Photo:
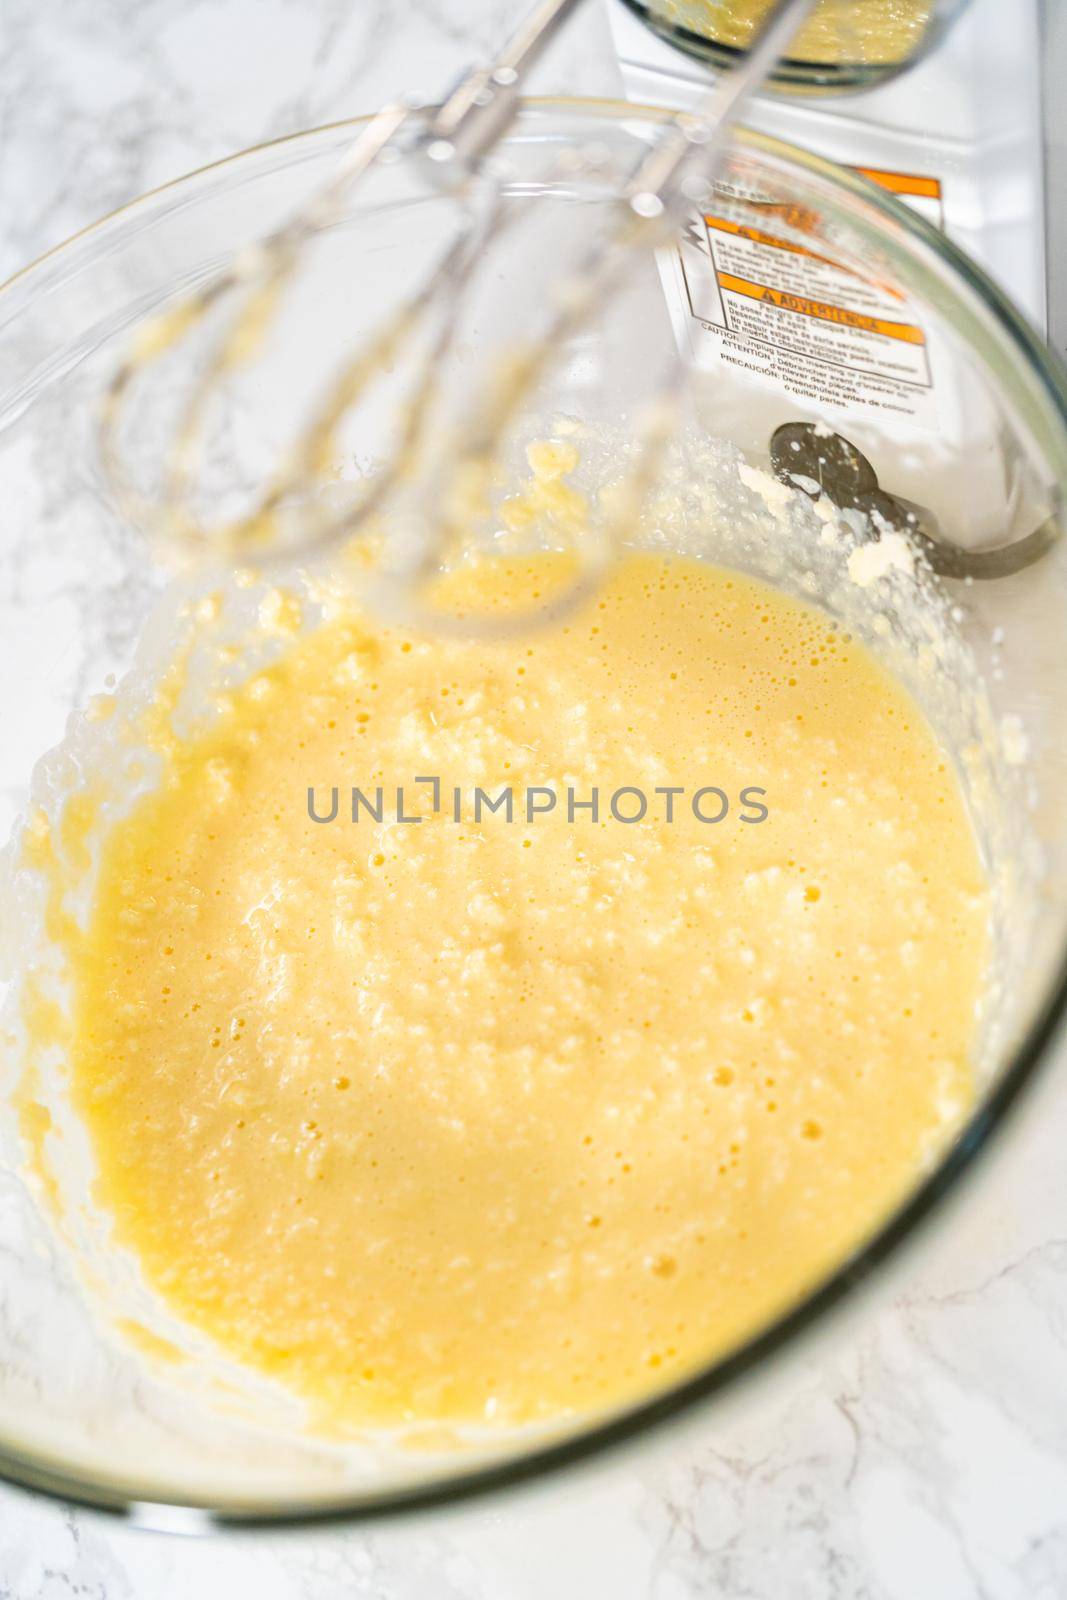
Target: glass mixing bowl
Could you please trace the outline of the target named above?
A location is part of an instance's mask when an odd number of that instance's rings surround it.
[[[712,217],[694,217],[684,249],[635,261],[631,282],[560,357],[545,404],[603,432],[627,431],[679,340],[694,368],[687,426],[732,485],[739,537],[723,557],[839,611],[843,605],[906,679],[957,757],[1000,894],[996,965],[986,1010],[988,1068],[978,1108],[902,1203],[828,1279],[738,1349],[620,1412],[572,1417],[545,1433],[487,1434],[456,1451],[345,1444],[304,1433],[275,1395],[244,1386],[202,1345],[168,1364],[151,1334],[127,1338],[106,1311],[108,1258],[90,1250],[76,1204],[54,1225],[46,1192],[25,1173],[26,1147],[47,1155],[56,1187],[89,1195],[85,1156],[65,1103],[62,1050],[26,1075],[17,1021],[5,1012],[7,1162],[0,1188],[0,1476],[164,1527],[351,1519],[441,1505],[529,1480],[697,1417],[711,1427],[723,1398],[759,1395],[803,1333],[826,1328],[970,1169],[1043,1056],[1064,1005],[1067,940],[1067,549],[1058,534],[1067,469],[1067,386],[1046,348],[995,287],[941,235],[859,177],[762,136],[740,134]],[[349,122],[255,149],[164,187],[84,232],[17,276],[0,293],[0,610],[4,657],[0,799],[5,833],[25,811],[33,763],[62,742],[70,713],[128,669],[140,636],[158,629],[173,585],[154,548],[119,512],[98,459],[99,398],[139,319],[173,303],[288,212],[328,173],[359,127]],[[275,450],[322,359],[370,328],[453,226],[450,204],[390,166],[315,241],[309,291],[296,294],[293,329],[233,393],[226,461],[260,461]],[[520,217],[494,257],[489,296],[451,358],[468,371],[479,345],[518,327],[555,251],[564,256],[579,204],[603,208],[666,114],[619,102],[531,101],[507,141],[507,204]],[[828,465],[823,490],[882,514],[932,554],[931,602],[952,639],[941,652],[873,589],[842,599],[815,552],[795,557],[767,509],[783,471],[811,495],[829,433],[845,433],[858,450]],[[43,962],[40,905],[17,874],[3,912],[4,971],[13,985],[27,959]],[[834,308],[824,287],[848,279],[859,295],[889,296],[894,314]],[[375,408],[342,441],[353,460],[380,449]],[[563,154],[576,145],[588,151],[591,191],[575,200]],[[778,262],[779,286],[752,283],[758,261]],[[830,272],[819,297],[795,273]],[[738,480],[739,450],[748,457],[749,488]],[[183,592],[217,581],[194,571]]]
[[[823,0],[809,27],[806,45],[782,60],[769,77],[770,86],[788,94],[829,94],[876,88],[918,62],[935,47],[949,25],[964,8],[968,0],[906,0],[894,7],[889,0]],[[758,11],[751,4],[739,20],[739,7],[730,0],[623,0],[627,7],[658,35],[684,53],[717,68],[729,68],[745,48]],[[898,20],[888,38],[881,30],[890,14]],[[851,43],[843,31],[850,23],[853,29]]]

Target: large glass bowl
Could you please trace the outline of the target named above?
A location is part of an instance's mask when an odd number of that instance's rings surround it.
[[[63,1069],[33,1091],[53,1108],[46,1122],[29,1115],[14,1033],[5,1035],[7,1166],[0,1187],[0,1476],[165,1527],[355,1519],[441,1505],[538,1477],[697,1417],[711,1429],[721,1400],[758,1395],[804,1333],[823,1333],[862,1283],[882,1280],[886,1264],[975,1162],[1042,1058],[1064,1005],[1067,935],[1067,549],[1058,534],[1067,470],[1067,388],[1057,363],[996,288],[939,234],[857,176],[759,135],[741,133],[726,176],[733,226],[744,229],[745,208],[793,247],[878,279],[923,327],[942,389],[936,472],[900,438],[899,421],[870,407],[854,438],[902,505],[923,505],[960,651],[914,687],[943,733],[954,693],[980,687],[989,718],[955,753],[981,780],[997,834],[989,848],[1010,879],[991,997],[992,1057],[978,1108],[897,1210],[833,1274],[742,1347],[623,1411],[575,1417],[546,1433],[483,1437],[458,1452],[355,1450],[301,1434],[273,1409],[221,1404],[210,1357],[169,1366],[96,1313],[71,1249],[22,1169],[27,1140],[61,1140]],[[325,176],[359,129],[350,122],[257,148],[164,187],[84,232],[13,279],[0,293],[0,619],[3,655],[0,823],[5,833],[25,810],[33,762],[61,742],[70,712],[128,668],[137,640],[166,597],[168,577],[150,543],[122,517],[100,464],[96,426],[101,392],[140,318],[171,304],[291,210]],[[332,349],[370,327],[448,230],[447,203],[389,168],[328,227],[316,247],[317,292],[302,299],[300,353]],[[677,262],[638,261],[624,295],[562,355],[559,402],[605,429],[637,414],[675,340],[708,331],[697,312],[664,298]],[[565,149],[591,149],[601,189],[634,165],[667,114],[617,102],[531,101],[507,141],[508,204],[551,228]],[[696,422],[766,470],[773,462],[769,423],[819,424],[819,403],[764,382],[751,390],[721,367],[695,384]],[[521,225],[503,239],[495,266],[495,308],[515,317],[544,275],[545,260]],[[810,573],[790,576],[788,553],[761,551],[758,540],[736,559],[828,604]],[[269,362],[244,397],[270,438],[287,381]],[[2,911],[5,968],[12,973],[36,936],[13,901]]]

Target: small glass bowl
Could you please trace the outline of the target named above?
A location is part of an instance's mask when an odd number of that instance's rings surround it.
[[[948,27],[962,11],[969,0],[924,0],[916,8],[921,14],[907,48],[882,59],[876,48],[855,51],[852,58],[820,59],[813,55],[785,57],[768,77],[768,87],[789,95],[823,95],[873,89],[906,71],[936,47]],[[729,69],[744,52],[737,42],[738,27],[730,22],[730,0],[622,0],[629,10],[666,42],[713,68]],[[857,8],[871,13],[886,0],[859,0]],[[823,0],[827,8],[841,10],[841,0]],[[723,20],[717,23],[715,12],[720,11]]]

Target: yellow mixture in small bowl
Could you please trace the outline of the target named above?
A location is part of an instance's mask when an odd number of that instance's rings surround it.
[[[869,653],[822,613],[756,581],[685,558],[631,552],[599,595],[561,629],[515,642],[432,641],[372,624],[353,605],[306,632],[226,700],[211,731],[168,743],[161,780],[109,834],[90,922],[74,956],[73,1094],[96,1151],[99,1202],[170,1311],[250,1367],[278,1379],[335,1429],[431,1423],[516,1425],[625,1402],[731,1348],[836,1266],[904,1194],[971,1104],[976,1005],[987,960],[988,891],[954,770],[916,705]],[[559,558],[544,555],[461,570],[450,582],[453,603],[508,610],[553,587]]]
[[[799,29],[788,53],[792,60],[829,65],[896,65],[908,61],[920,47],[934,17],[933,0],[822,0]],[[744,50],[750,47],[771,6],[771,0],[650,0],[649,9],[653,17],[679,25],[720,45]]]

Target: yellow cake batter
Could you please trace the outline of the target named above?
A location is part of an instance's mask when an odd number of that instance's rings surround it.
[[[727,1348],[838,1262],[897,1200],[972,1096],[970,1056],[986,951],[987,899],[976,848],[953,773],[916,707],[864,650],[819,613],[750,580],[686,560],[633,553],[566,630],[512,643],[430,642],[370,626],[353,610],[302,636],[226,704],[211,734],[169,747],[164,781],[109,838],[92,923],[78,953],[74,1091],[96,1148],[100,1200],[169,1307],[241,1360],[280,1379],[334,1425],[533,1420],[624,1399]],[[557,558],[541,556],[453,580],[453,602],[507,607],[553,585]],[[684,789],[667,824],[660,796],[640,823],[617,822],[605,802],[618,787]],[[526,822],[521,795],[550,786],[603,796],[600,816],[558,805]],[[469,816],[473,787],[516,789],[516,815]],[[705,785],[721,789],[730,806],[721,822],[698,821],[688,796]],[[383,823],[350,809],[351,786],[385,794]],[[765,818],[742,821],[741,790],[764,790]],[[441,811],[415,778],[439,775]],[[396,786],[416,824],[394,820]],[[465,819],[453,821],[452,786],[462,787]]]
[[[801,26],[788,54],[795,60],[831,65],[858,64],[891,66],[909,59],[922,42],[933,16],[933,0],[823,0]],[[650,0],[652,13],[726,46],[747,49],[770,8],[771,0]]]

